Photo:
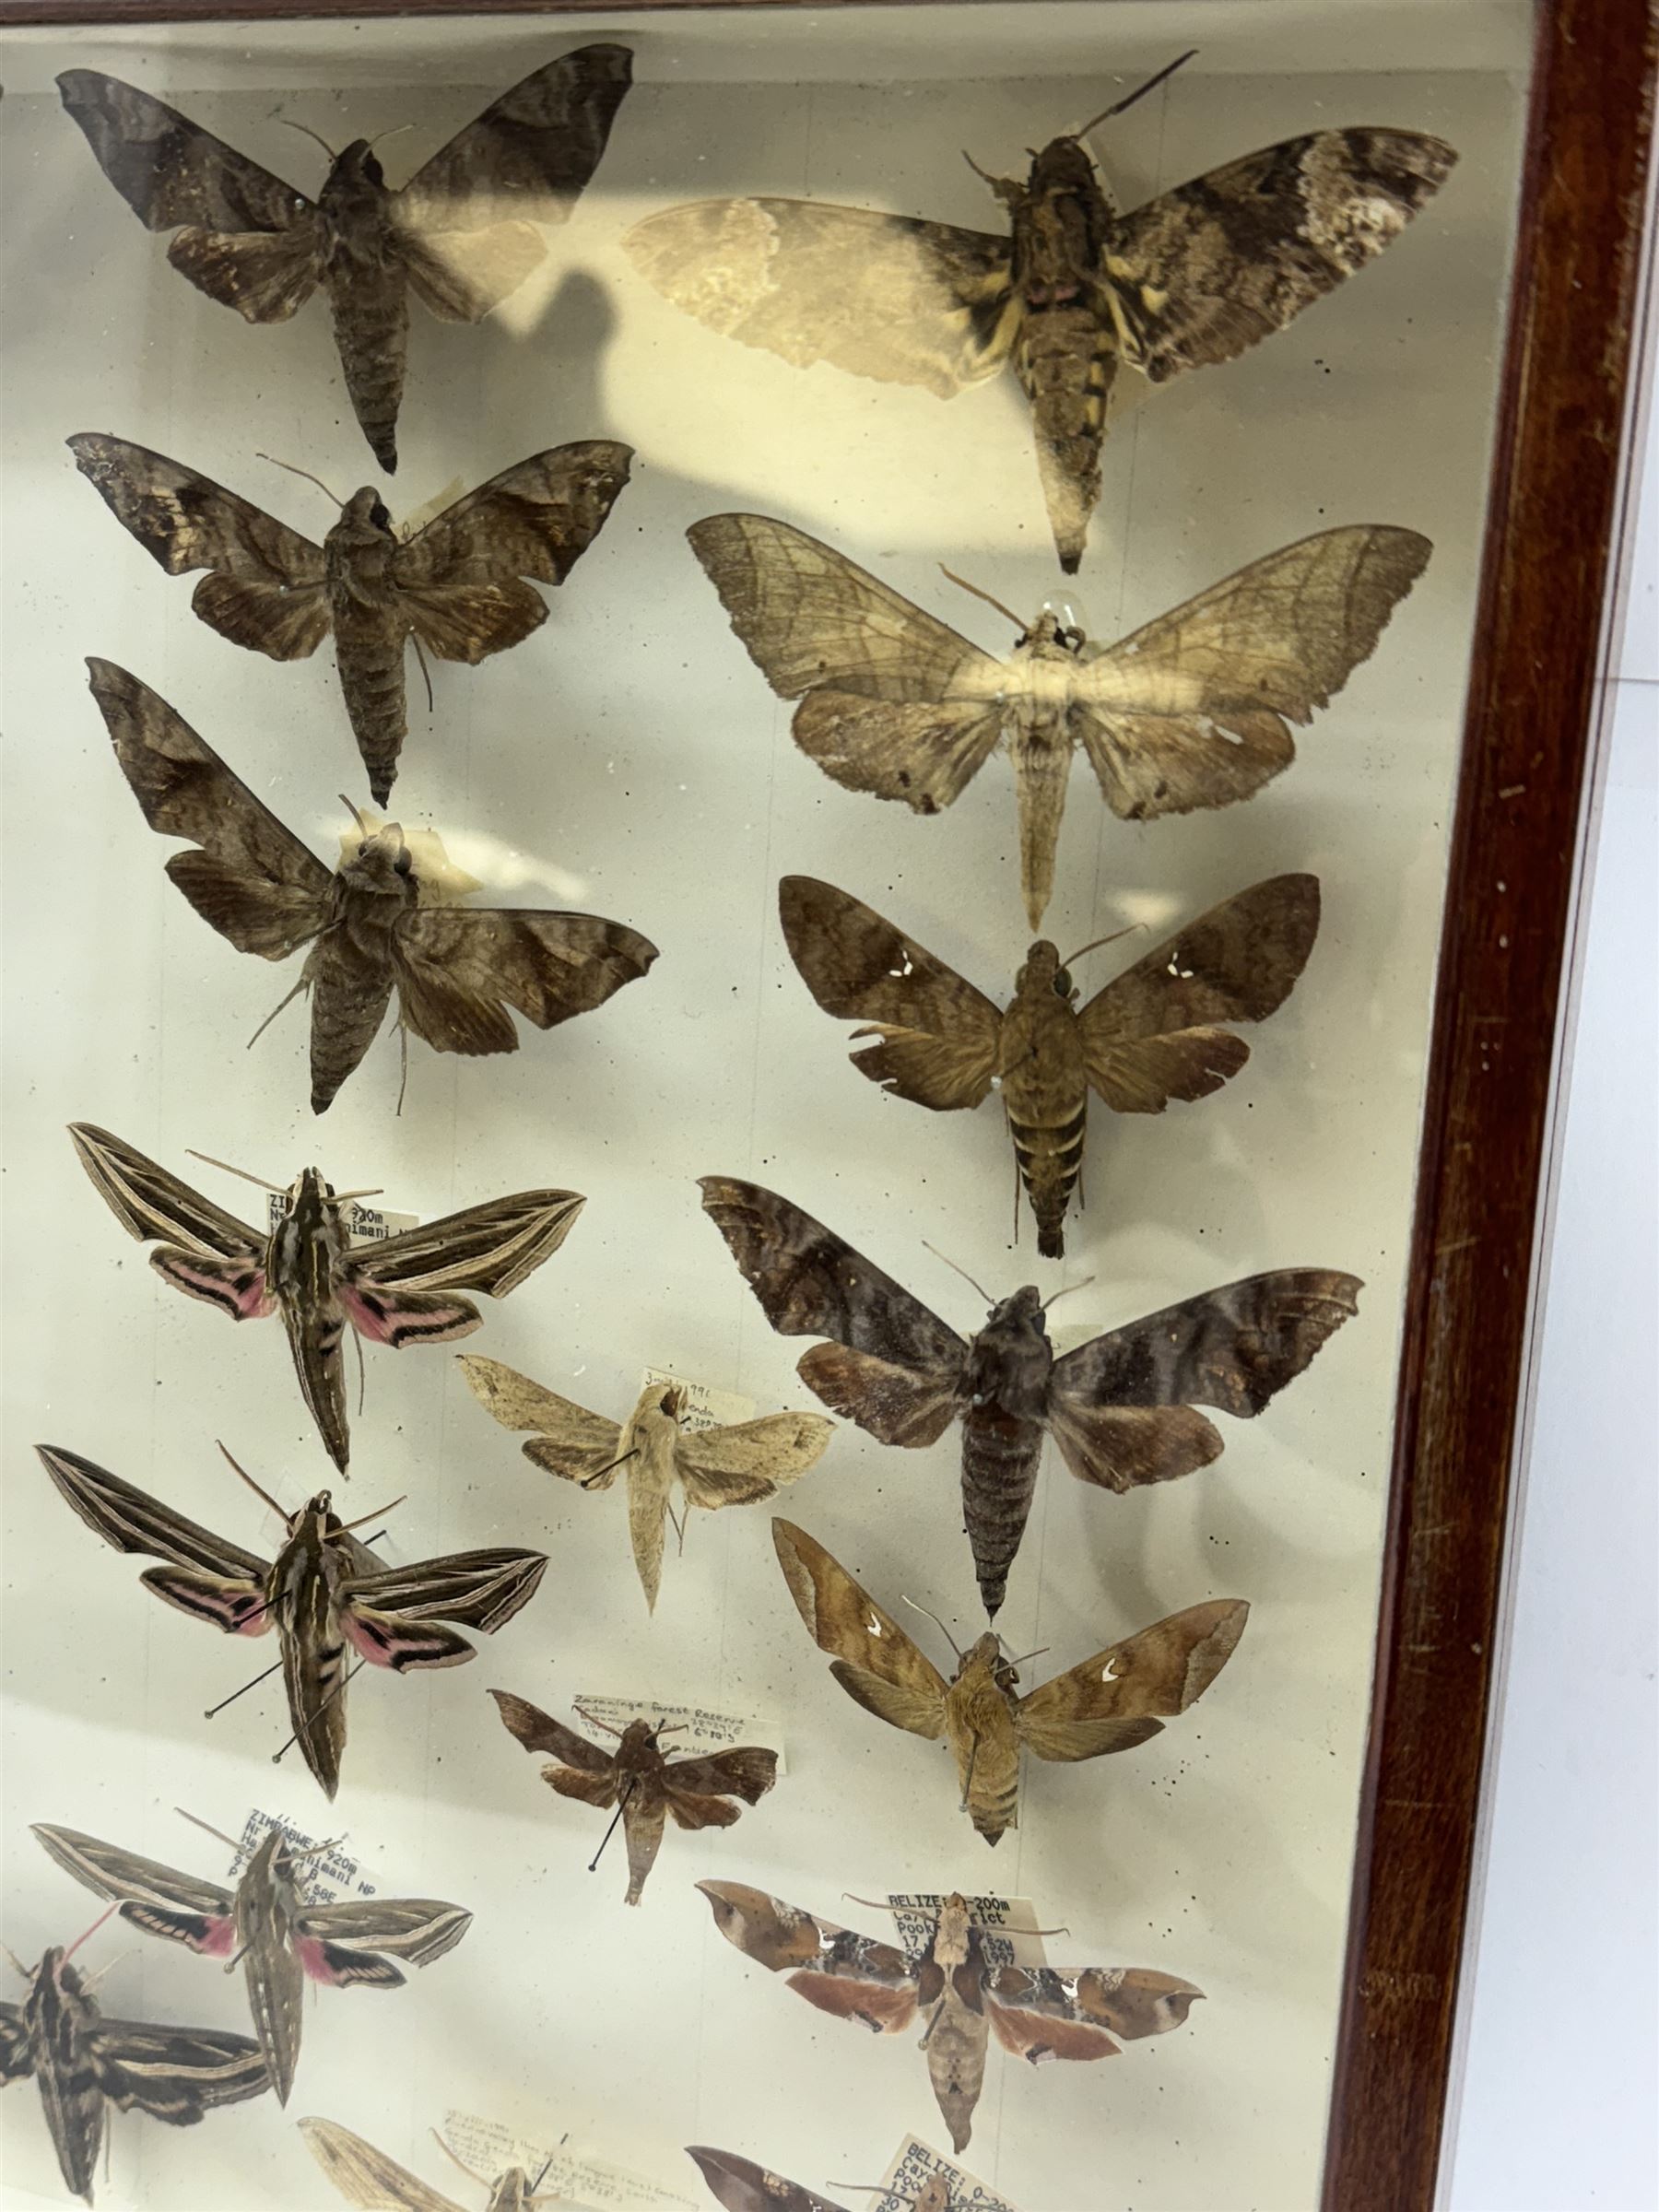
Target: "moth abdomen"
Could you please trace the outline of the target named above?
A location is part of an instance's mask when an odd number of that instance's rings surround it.
[[[1021,322],[1014,353],[1015,369],[1032,408],[1041,478],[1063,571],[1076,573],[1085,547],[1089,518],[1100,494],[1100,453],[1104,432],[1107,402],[1117,364],[1113,324],[1096,289],[1064,282],[1045,288],[1046,300],[1029,308]]]
[[[396,425],[406,361],[408,317],[406,278],[403,264],[389,252],[343,254],[336,250],[326,277],[342,370],[357,419],[383,470],[394,475],[397,467]]]
[[[1009,1416],[990,1406],[971,1408],[964,1415],[961,1478],[965,1525],[974,1559],[977,1581],[988,1617],[994,1617],[1004,1600],[1008,1571],[1018,1548],[1033,1499],[1043,1433],[1038,1422]]]
[[[1056,1124],[1017,1117],[1010,1108],[1008,1124],[1019,1171],[1039,1230],[1038,1249],[1041,1257],[1064,1257],[1064,1219],[1081,1171],[1087,1123],[1087,1097],[1084,1093],[1073,1112]]]
[[[407,729],[405,673],[406,629],[387,608],[343,606],[335,594],[336,659],[346,706],[376,805],[387,805]]]

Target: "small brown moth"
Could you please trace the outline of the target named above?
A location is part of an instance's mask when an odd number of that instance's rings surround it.
[[[76,1453],[40,1444],[37,1453],[61,1496],[87,1524],[117,1552],[164,1561],[141,1575],[142,1584],[176,1609],[239,1638],[276,1631],[282,1675],[293,1735],[311,1771],[331,1800],[337,1790],[347,1735],[346,1689],[363,1664],[397,1672],[455,1666],[476,1656],[459,1627],[491,1634],[512,1618],[536,1592],[547,1563],[547,1555],[514,1547],[489,1547],[390,1566],[335,1515],[325,1489],[288,1514],[231,1460],[233,1470],[286,1524],[281,1550],[270,1560],[213,1533]],[[208,1710],[210,1719],[230,1698]]]
[[[921,2018],[931,2083],[957,2152],[969,2143],[992,2033],[1006,2049],[1035,2065],[1050,2059],[1092,2061],[1118,2054],[1119,2044],[1179,2027],[1203,1992],[1191,1983],[1149,1969],[994,1967],[984,1954],[985,1931],[974,1923],[969,1900],[958,1892],[944,1899],[921,1958],[853,1932],[746,1885],[708,1880],[698,1885],[725,1938],[756,1963],[788,1975],[788,1985],[817,2008],[883,2034],[901,2033]]]
[[[637,1571],[650,1609],[654,1611],[675,1487],[682,1493],[682,1514],[677,1525],[683,1540],[686,1513],[693,1507],[709,1510],[765,1500],[813,1466],[827,1446],[835,1425],[820,1415],[782,1413],[738,1424],[698,1430],[685,1425],[684,1392],[675,1384],[648,1383],[625,1425],[591,1413],[496,1360],[459,1354],[459,1364],[475,1396],[504,1428],[538,1431],[522,1449],[533,1464],[587,1490],[608,1489],[626,1467],[629,1531]]]
[[[340,1212],[347,1201],[373,1192],[337,1192],[310,1167],[286,1191],[255,1176],[244,1176],[282,1199],[279,1219],[268,1233],[232,1217],[122,1139],[89,1124],[73,1124],[68,1130],[83,1168],[120,1224],[136,1240],[156,1244],[149,1265],[173,1288],[241,1322],[281,1312],[302,1394],[334,1465],[345,1475],[349,1455],[349,1429],[342,1344],[346,1330],[393,1348],[452,1341],[480,1326],[481,1315],[461,1289],[503,1298],[558,1251],[586,1201],[581,1194],[549,1189],[520,1194],[465,1209],[375,1242],[352,1247]]]
[[[1385,127],[1323,130],[1241,157],[1129,212],[1116,211],[1084,141],[1088,132],[1162,81],[1168,71],[1034,155],[1025,182],[980,173],[1009,213],[1011,233],[991,234],[902,216],[777,197],[719,199],[676,206],[646,218],[622,241],[637,270],[671,301],[714,330],[805,368],[821,360],[862,377],[920,386],[945,399],[1012,366],[1031,407],[1042,487],[1062,569],[1076,572],[1100,489],[1100,461],[1109,393],[1121,362],[1159,384],[1184,369],[1230,359],[1285,325],[1386,248],[1442,182],[1458,157],[1441,139]]]
[[[378,493],[365,488],[339,505],[342,515],[320,547],[260,509],[182,465],[135,444],[97,432],[68,439],[78,466],[122,524],[171,576],[206,569],[191,602],[197,617],[229,641],[282,661],[309,657],[332,630],[347,710],[376,804],[387,803],[407,730],[405,664],[408,639],[442,660],[471,665],[524,641],[547,619],[547,604],[525,579],[560,585],[603,525],[629,475],[632,449],[607,440],[569,444],[531,455],[453,503],[409,536],[400,538]]]
[[[658,954],[655,946],[628,925],[582,913],[522,909],[477,909],[424,900],[422,877],[398,823],[371,831],[359,815],[356,851],[333,871],[281,823],[166,701],[124,669],[92,658],[89,682],[122,769],[148,825],[159,833],[196,841],[165,863],[167,874],[198,914],[238,949],[276,962],[309,947],[300,979],[276,1011],[302,992],[312,996],[310,1058],[312,1110],[323,1113],[366,1054],[395,994],[400,1039],[412,1031],[437,1051],[474,1056],[518,1050],[513,1009],[543,1030],[592,1009],[647,971]]]
[[[789,1521],[773,1519],[774,1544],[786,1583],[808,1632],[833,1662],[831,1675],[853,1702],[897,1728],[947,1745],[957,1768],[962,1804],[978,1833],[993,1846],[1016,1825],[1021,1747],[1046,1760],[1075,1762],[1133,1748],[1162,1731],[1164,1718],[1182,1713],[1204,1693],[1232,1654],[1249,1618],[1245,1600],[1213,1600],[1188,1608],[1098,1653],[1022,1697],[1018,1666],[994,1633],[987,1631],[965,1653],[952,1645],[958,1669],[948,1684],[912,1639],[824,1547]]]
[[[287,2104],[299,2060],[306,1984],[386,1989],[401,1986],[406,1979],[394,1958],[425,1967],[453,1948],[468,1930],[472,1913],[442,1900],[375,1898],[309,1906],[303,1893],[300,1864],[330,1845],[296,1853],[279,1830],[273,1827],[248,1862],[233,1892],[72,1829],[36,1824],[31,1830],[55,1863],[100,1896],[114,1902],[124,1921],[207,1957],[241,1964],[254,2029],[279,2103]]]
[[[751,1806],[774,1784],[778,1755],[764,1747],[741,1747],[691,1759],[667,1759],[659,1748],[660,1737],[674,1731],[638,1717],[621,1733],[614,1754],[580,1735],[522,1698],[504,1690],[491,1689],[504,1724],[528,1751],[552,1753],[554,1762],[542,1769],[542,1777],[558,1794],[601,1808],[618,1807],[600,1851],[620,1819],[625,1830],[629,1872],[625,1901],[637,1906],[658,1851],[668,1815],[685,1830],[732,1826],[741,1815],[735,1798]],[[603,1722],[588,1722],[616,1735]]]
[[[712,2194],[729,2212],[842,2212],[832,2201],[739,2155],[705,2146],[687,2147],[688,2154],[697,2164]],[[915,2195],[900,2197],[916,2212],[950,2212],[949,2184],[943,2174],[934,2172]],[[885,2197],[888,2193],[877,2186],[869,2193]],[[842,2183],[838,2186],[859,2188],[862,2194],[863,2185]]]
[[[305,2117],[298,2124],[309,2148],[326,2177],[347,2203],[370,2212],[460,2212],[460,2207],[350,2130],[327,2120]],[[520,2167],[509,2167],[493,2181],[474,2172],[433,2130],[440,2147],[458,2166],[489,2193],[487,2212],[532,2212],[532,2208],[565,2201],[553,2194],[536,2194],[547,2167],[534,2179]]]
[[[174,231],[167,259],[197,288],[254,324],[289,320],[321,285],[328,299],[343,374],[358,421],[382,468],[397,468],[396,427],[406,359],[409,291],[442,321],[477,323],[518,288],[546,256],[547,244],[535,227],[563,224],[597,167],[631,76],[631,51],[606,42],[583,47],[546,65],[507,90],[427,160],[401,190],[389,189],[370,142],[359,138],[330,157],[331,170],[315,202],[143,89],[91,69],[68,69],[57,80],[64,102],[110,182],[150,231]]]
[[[194,2125],[212,2109],[254,2098],[270,2086],[265,2061],[256,2042],[243,2034],[103,2018],[91,1993],[96,1978],[86,1978],[67,1961],[92,1928],[73,1945],[49,1947],[32,1971],[12,1962],[29,1986],[22,2005],[0,2001],[0,2085],[33,2077],[40,2087],[42,2107],[65,2183],[72,2194],[92,2205],[95,2174],[104,2138],[105,2106],[138,2110],[171,2126]]]
[[[1277,1270],[1214,1289],[1100,1335],[1055,1359],[1037,1288],[1027,1285],[993,1307],[982,1330],[968,1341],[845,1241],[779,1194],[729,1177],[701,1177],[704,1206],[777,1332],[828,1336],[799,1361],[796,1372],[822,1401],[888,1445],[926,1447],[961,1420],[963,1510],[982,1601],[994,1618],[1030,1510],[1045,1430],[1077,1479],[1118,1493],[1186,1475],[1219,1456],[1224,1441],[1199,1404],[1251,1418],[1311,1362],[1326,1339],[1356,1312],[1359,1278],[1331,1269]]]
[[[1266,556],[1112,645],[1091,644],[1069,612],[1052,604],[1028,624],[992,599],[1018,633],[1008,658],[987,653],[821,542],[768,516],[721,513],[692,525],[687,534],[750,656],[779,697],[801,700],[791,725],[797,747],[839,784],[934,815],[955,801],[1000,744],[1010,759],[1018,815],[1022,896],[1034,932],[1050,900],[1072,754],[1081,745],[1113,814],[1134,821],[1247,800],[1296,757],[1288,724],[1307,724],[1372,652],[1392,613],[1429,561],[1430,542],[1413,532],[1370,524],[1329,530]]]
[[[865,1024],[853,1036],[879,1040],[850,1056],[861,1074],[896,1096],[936,1111],[977,1107],[995,1085],[1005,1109],[1018,1169],[1038,1224],[1040,1255],[1063,1256],[1065,1217],[1081,1173],[1089,1089],[1117,1112],[1159,1113],[1171,1099],[1194,1100],[1218,1090],[1249,1058],[1249,1045],[1219,1024],[1266,1018],[1289,994],[1312,949],[1320,916],[1318,878],[1300,874],[1268,879],[1221,903],[1159,945],[1079,1007],[1071,969],[1052,941],[1037,941],[1018,971],[1014,1000],[1006,1011],[871,908],[825,882],[796,875],[782,879],[778,901],[786,943],[804,981],[826,1013]]]

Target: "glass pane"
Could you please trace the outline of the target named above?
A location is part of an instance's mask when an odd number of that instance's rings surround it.
[[[913,2136],[1023,2212],[1311,2207],[1317,2199],[1369,1699],[1402,1288],[1519,171],[1531,11],[1521,0],[712,11],[16,33],[6,41],[4,237],[8,1940],[32,1962],[97,1909],[34,1848],[29,1823],[53,1823],[227,1882],[230,1853],[177,1817],[240,1835],[252,1812],[341,1840],[360,1894],[453,1900],[477,1915],[465,1941],[408,1987],[308,1997],[288,2111],[266,2099],[184,2129],[117,2116],[105,2200],[148,2207],[337,2202],[290,2123],[325,2115],[471,2208],[482,2201],[426,2131],[485,2173],[541,2154],[626,2169],[643,2194],[557,2161],[541,2185],[594,2203],[710,2202],[685,2145],[716,2146],[806,2188],[857,2197]],[[100,71],[167,101],[313,198],[331,147],[386,134],[373,158],[395,187],[525,73],[591,41],[626,42],[636,79],[571,219],[479,250],[473,198],[434,246],[427,298],[501,303],[480,323],[412,309],[394,477],[354,421],[325,300],[242,320],[168,266],[182,234],[147,235],[100,171],[52,80]],[[233,1478],[221,1441],[290,1515],[324,1488],[393,1567],[485,1547],[546,1550],[541,1587],[464,1672],[374,1669],[352,1688],[345,1779],[330,1806],[294,1750],[276,1676],[208,1722],[275,1641],[231,1643],[141,1586],[67,1506],[28,1448],[50,1442],[268,1560],[286,1539],[278,1517]],[[285,1205],[192,1154],[287,1186],[308,1166],[396,1219],[550,1188],[588,1201],[566,1243],[465,1345],[598,1419],[527,1411],[565,1438],[551,1472],[489,1418],[447,1345],[369,1346],[362,1410],[347,1356],[349,1481],[331,1465],[272,1316],[231,1333],[209,1302],[283,1293],[325,1338],[335,1318],[394,1336],[406,1320],[335,1253],[335,1290],[310,1295],[280,1237]],[[236,923],[268,968],[218,936],[162,872],[186,848],[150,835],[82,686],[83,655],[131,671],[347,889],[278,840],[296,921]],[[601,1722],[682,1708],[705,1732],[661,1741],[672,1758],[733,1742],[782,1753],[775,1789],[669,1828],[638,1910],[607,1811],[539,1781],[491,1688],[574,1728],[614,1802]],[[553,962],[515,988],[595,1002],[547,1036],[500,1006],[499,934],[465,944],[429,848],[355,822],[408,710],[394,787],[374,819],[435,832],[477,886],[464,904],[582,911],[622,925],[598,944],[559,932]],[[1091,222],[1088,285],[1011,272],[993,188],[1192,47],[1195,59],[1090,135],[1118,211],[1051,198],[1060,229]],[[743,1885],[901,1950],[822,1994],[893,2034],[821,2016],[722,1939],[697,1882]],[[175,1267],[192,1300],[144,1267],[64,1134],[94,1124],[253,1226],[242,1262],[212,1227]],[[1145,1970],[1144,1985],[998,1983],[978,1934],[927,2053],[914,2046],[939,2005],[900,1894],[1025,1900],[1056,1967]],[[524,582],[524,505],[394,550],[463,495],[528,455],[620,440],[635,453],[549,465],[594,527],[568,582]],[[791,1478],[779,1499],[689,1512],[682,1544],[665,1372],[701,1387],[687,1421],[818,1412],[796,1362],[836,1332],[902,1373],[808,1368],[841,1417],[819,1464],[800,1422],[748,1449],[688,1445],[692,1504]],[[87,1946],[113,2015],[249,2028],[241,1986],[182,1949],[105,1930]],[[1112,379],[1097,501],[1053,491],[1081,564],[1058,563],[1016,360],[1032,380]],[[965,1342],[1033,1282],[1065,1355],[1135,1320],[1271,1270],[1318,1278],[1238,1297],[1136,1339],[1137,1350],[995,1375]],[[938,1319],[932,1332],[862,1268],[773,1333],[694,1180],[738,1179],[786,1202],[714,1194],[764,1288],[821,1223]],[[982,1551],[1052,1417],[982,1703],[946,1709],[938,1678],[986,1631],[959,1470],[970,1436]],[[1301,134],[1373,125],[1450,142],[1460,158],[1333,144],[1201,200],[1195,228],[1124,214],[1218,166]],[[189,481],[110,440],[226,486],[300,537],[224,522],[232,584],[162,573]],[[249,305],[289,304],[311,218],[265,199],[222,253]],[[337,278],[347,342],[386,458],[388,350],[403,279]],[[822,1640],[900,1672],[912,1736],[841,1693],[774,1548],[773,1513]],[[26,2084],[7,2098],[5,2203],[60,2191],[41,2110]],[[1397,228],[1399,194],[1421,211],[1370,265],[1254,344],[1330,264],[1309,243]],[[329,1084],[406,962],[406,1090],[394,1011],[318,1119],[307,1025]],[[107,714],[135,764],[176,728],[147,693],[100,677]],[[1183,625],[1109,651],[1227,579],[1319,533],[1341,533]],[[910,234],[747,206],[756,194],[958,227],[919,262]],[[1073,752],[1047,896],[1036,830],[1022,901],[1016,762],[1035,818]],[[1019,1196],[1008,1117],[1055,1193],[1048,1257]],[[1012,1784],[1018,1698],[1100,1660],[1027,1714],[1018,1819],[991,1849]],[[559,160],[606,106],[590,64],[559,135]],[[246,1050],[320,931],[310,1011],[293,1005]],[[150,124],[77,80],[121,147],[155,143]],[[829,580],[790,641],[764,626],[811,570]],[[633,227],[711,196],[746,204],[702,229]],[[380,1630],[337,1611],[322,1641],[381,1659]],[[911,1039],[847,1065],[860,1018]],[[1062,1205],[1093,1050],[1082,1183]],[[1190,1607],[1212,1609],[1124,1655],[1107,1649]],[[1055,991],[1033,940],[1071,959],[1075,1001]]]

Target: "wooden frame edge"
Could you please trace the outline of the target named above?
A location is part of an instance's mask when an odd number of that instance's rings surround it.
[[[1477,1837],[1516,1450],[1524,1430],[1538,1217],[1556,1082],[1557,1025],[1604,688],[1605,611],[1640,265],[1659,24],[1649,0],[1539,0],[1515,263],[1431,1038],[1401,1359],[1377,1649],[1321,2212],[1430,2212],[1436,2201]]]

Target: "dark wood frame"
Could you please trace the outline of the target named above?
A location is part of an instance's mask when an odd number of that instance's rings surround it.
[[[1535,1298],[1534,1264],[1557,1074],[1555,1049],[1604,696],[1606,597],[1622,476],[1621,441],[1637,298],[1659,25],[1651,0],[1540,0],[1515,265],[1432,1032],[1400,1372],[1380,1624],[1321,2212],[1430,2212],[1435,2201],[1477,1829],[1513,1472],[1524,1430]],[[0,26],[452,14],[568,14],[586,0],[0,0]],[[711,5],[714,0],[621,0],[616,15]],[[794,6],[805,0],[719,0],[724,5]]]

